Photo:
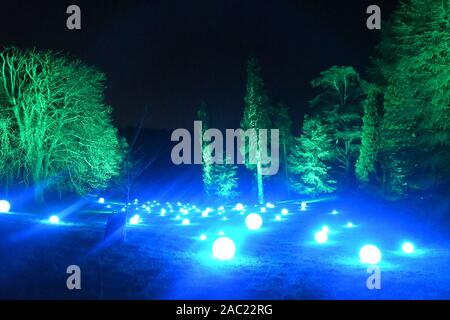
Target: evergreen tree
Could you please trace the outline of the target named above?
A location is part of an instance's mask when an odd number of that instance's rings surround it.
[[[361,182],[368,183],[371,174],[375,174],[377,169],[375,169],[378,153],[380,134],[379,130],[380,120],[380,93],[378,89],[374,84],[369,83],[365,83],[363,85],[366,97],[363,103],[364,116],[363,117],[363,124],[361,140],[361,146],[358,159],[356,163],[356,176]]]
[[[329,173],[330,167],[327,163],[333,156],[333,147],[331,138],[327,132],[327,128],[319,119],[306,117],[304,122],[303,133],[300,137],[295,138],[295,143],[289,156],[289,170],[293,176],[291,180],[292,187],[297,193],[315,196],[319,194],[334,192],[336,181],[331,178]]]
[[[279,141],[281,149],[282,155],[282,159],[281,163],[284,168],[285,175],[287,187],[289,198],[290,196],[289,171],[288,172],[287,158],[288,150],[293,142],[292,121],[287,107],[280,103],[274,108],[273,113],[273,127],[279,130]]]
[[[264,82],[261,75],[261,69],[256,58],[250,58],[248,62],[247,73],[247,84],[243,119],[241,121],[241,127],[244,129],[256,129],[256,137],[255,146],[250,146],[244,141],[243,151],[246,167],[255,172],[257,182],[258,196],[258,200],[260,204],[264,203],[264,192],[263,177],[262,173],[263,165],[261,150],[261,143],[263,143],[259,138],[259,129],[270,129],[270,111],[269,100],[266,94],[264,86]],[[248,150],[252,147],[256,152],[256,165],[248,162]]]
[[[450,33],[450,1],[411,0],[400,5],[393,15],[393,19],[383,33],[382,41],[377,51],[374,68],[374,79],[377,79],[384,92],[384,105],[380,151],[383,177],[395,177],[397,183],[393,184],[385,180],[385,193],[393,195],[402,196],[409,189],[423,189],[433,185],[447,185],[450,175],[450,89],[450,57],[448,48]]]
[[[227,161],[225,153],[222,163],[220,164],[213,163],[213,150],[210,143],[206,141],[202,141],[202,171],[204,190],[207,195],[217,197],[221,199],[230,199],[234,197],[238,194],[236,190],[238,186],[237,170],[237,166],[228,163],[232,161]],[[209,118],[206,104],[202,102],[197,112],[197,119],[202,121],[202,136],[209,127]]]

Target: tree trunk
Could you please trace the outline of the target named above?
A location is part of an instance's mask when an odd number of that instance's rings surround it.
[[[258,197],[258,201],[261,206],[264,202],[264,190],[262,172],[262,167],[261,160],[259,155],[258,153],[257,168],[257,181]]]

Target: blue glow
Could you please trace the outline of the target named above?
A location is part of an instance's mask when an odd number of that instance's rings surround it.
[[[219,230],[218,235],[223,236],[225,234],[224,231],[220,231]]]
[[[287,215],[289,213],[288,209],[284,208],[281,210],[281,214],[283,215]]]
[[[370,244],[366,245],[365,245],[361,248],[359,253],[360,261],[365,264],[370,264],[372,265],[377,264],[381,261],[382,257],[381,251],[376,246]]]
[[[220,260],[228,260],[232,259],[235,255],[236,251],[236,248],[235,244],[233,240],[227,237],[220,237],[214,241],[212,248],[212,252],[215,258],[219,259]]]
[[[339,213],[338,211],[334,209],[331,213],[331,214],[336,215]]]
[[[271,203],[267,202],[269,203],[266,203],[266,207],[269,208],[275,208],[275,205]]]
[[[224,210],[224,206],[222,206],[218,207],[219,212],[220,211],[223,211]]]
[[[275,221],[281,221],[281,216],[280,215],[276,215],[275,219],[277,220]]]
[[[207,238],[208,237],[204,234],[201,234],[200,236],[200,240],[205,241]]]
[[[190,225],[190,220],[186,218],[182,220],[182,225]]]
[[[330,230],[329,227],[325,225],[325,226],[322,227],[322,231],[326,232],[327,234]]]
[[[301,202],[300,210],[303,211],[305,211],[307,208],[307,203],[303,201],[304,202]]]
[[[353,227],[353,223],[352,222],[348,222],[346,225],[346,227],[351,228]]]
[[[235,210],[239,211],[243,211],[244,209],[244,205],[241,203],[237,203],[235,206]]]
[[[137,214],[136,214],[131,218],[130,219],[130,224],[135,225],[139,224],[140,220],[140,216]]]
[[[11,207],[9,202],[6,200],[0,200],[0,213],[8,213]]]
[[[209,213],[209,211],[208,210],[204,210],[204,212],[203,210],[201,214],[202,216],[203,217],[208,217]]]
[[[98,199],[98,203],[103,204],[105,203],[105,199],[102,197]]]
[[[246,217],[245,222],[248,229],[253,230],[257,230],[261,228],[263,222],[262,218],[259,214],[255,213],[251,213],[253,214],[250,214]]]
[[[409,254],[413,253],[415,248],[414,249],[414,245],[410,242],[405,242],[404,244],[403,242],[402,248],[403,252]]]
[[[49,221],[50,223],[54,224],[58,224],[60,221],[59,217],[55,215],[51,215],[53,216],[50,216]]]
[[[165,216],[166,212],[166,209],[164,208],[162,208],[160,212],[161,217],[162,216]]]
[[[265,213],[266,212],[266,208],[265,207],[261,207],[260,209],[261,213]]]
[[[326,231],[322,230],[318,231],[317,231],[314,236],[315,241],[320,244],[326,243],[328,240],[328,235]]]

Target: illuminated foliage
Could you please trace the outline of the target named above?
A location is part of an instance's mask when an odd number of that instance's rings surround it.
[[[450,145],[450,62],[449,47],[450,5],[449,1],[411,0],[401,4],[393,16],[393,20],[385,31],[375,59],[374,78],[378,80],[384,91],[384,105],[382,125],[382,136],[380,148],[383,180],[385,192],[393,197],[403,196],[408,189],[424,190],[428,187],[446,184],[450,175]],[[392,176],[398,182],[393,185]]]
[[[223,164],[217,164],[213,163],[213,150],[210,143],[208,141],[202,140],[202,155],[203,159],[202,170],[204,190],[208,195],[217,197],[221,199],[230,199],[238,195],[237,189],[238,185],[237,170],[237,166],[228,163],[232,162],[227,160],[225,154],[224,155]],[[202,121],[202,135],[209,127],[209,118],[206,105],[202,102],[197,112],[197,119]]]
[[[353,172],[354,165],[359,152],[361,135],[361,117],[362,113],[361,100],[362,95],[359,75],[352,67],[346,66],[334,66],[329,69],[320,73],[320,76],[311,82],[312,86],[323,90],[311,101],[311,105],[315,110],[316,114],[322,118],[325,126],[326,125],[335,145],[335,157],[338,163],[338,171],[342,176],[342,183],[348,182]]]
[[[303,133],[300,137],[296,138],[292,151],[289,157],[289,170],[292,174],[291,183],[293,189],[300,194],[315,195],[325,193],[329,193],[335,190],[335,181],[329,176],[330,166],[326,164],[333,156],[333,147],[331,138],[327,132],[326,127],[319,119],[315,118],[306,117],[304,122]]]
[[[272,111],[273,115],[273,127],[279,130],[280,145],[282,154],[281,162],[284,168],[284,172],[285,176],[287,182],[289,181],[289,174],[287,162],[287,158],[288,150],[293,143],[292,122],[289,112],[288,108],[282,104],[278,104]],[[288,193],[290,195],[290,187],[289,183],[287,183]]]
[[[250,58],[248,62],[247,73],[247,84],[243,119],[241,121],[241,127],[244,129],[255,129],[257,134],[254,148],[256,151],[256,165],[248,163],[248,155],[249,145],[244,143],[242,151],[245,159],[244,164],[251,170],[255,171],[257,182],[258,196],[258,200],[260,204],[264,203],[264,190],[262,170],[262,159],[259,135],[259,129],[266,129],[270,128],[270,111],[269,100],[266,94],[264,86],[264,82],[261,75],[261,69],[256,58]]]
[[[358,159],[355,168],[357,178],[362,182],[368,183],[370,175],[376,172],[375,167],[377,159],[379,145],[380,141],[379,142],[380,108],[380,100],[379,102],[380,93],[374,84],[364,83],[364,89],[366,96],[363,105],[364,114],[363,119],[363,125],[361,141],[361,146]]]
[[[12,47],[0,53],[0,111],[1,167],[9,167],[0,171],[2,183],[6,185],[20,181],[35,188],[35,199],[42,200],[45,189],[72,190],[82,194],[92,189],[104,188],[111,177],[117,174],[121,158],[116,130],[111,123],[111,109],[103,103],[103,94],[105,77],[101,72],[78,61],[72,61],[61,55],[50,52],[40,52],[35,50],[21,51]]]

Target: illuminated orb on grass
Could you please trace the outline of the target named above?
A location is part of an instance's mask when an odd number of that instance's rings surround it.
[[[304,202],[301,202],[300,210],[303,211],[305,211],[307,207],[307,203],[303,201]]]
[[[381,261],[382,257],[381,251],[380,251],[376,246],[368,244],[370,245],[365,245],[361,248],[359,253],[360,261],[365,264],[369,264],[373,265],[377,264]]]
[[[281,210],[281,214],[283,215],[287,215],[289,211],[287,210],[289,209],[284,208]]]
[[[189,225],[190,224],[190,220],[185,218],[185,219],[182,220],[182,225]]]
[[[328,235],[326,231],[322,230],[318,231],[317,231],[314,236],[315,241],[320,244],[326,243],[328,239]]]
[[[55,215],[53,215],[49,217],[49,222],[53,224],[58,224],[60,221],[59,217]]]
[[[138,225],[140,220],[140,216],[137,214],[136,214],[131,218],[130,219],[130,224],[134,225]]]
[[[235,210],[237,211],[241,211],[244,210],[244,205],[241,203],[237,203],[235,206]]]
[[[403,242],[402,248],[403,252],[409,254],[413,253],[414,251],[414,245],[410,242],[405,242],[404,244]]]
[[[250,214],[246,217],[245,222],[248,229],[253,230],[257,230],[261,228],[263,222],[262,218],[259,214],[255,213],[251,213],[253,214]]]
[[[233,240],[227,237],[221,237],[214,241],[212,248],[212,252],[215,258],[222,260],[229,260],[233,258],[235,254],[236,250],[236,248],[235,244]]]
[[[103,204],[105,203],[105,199],[102,197],[98,199],[98,203]]]
[[[6,200],[0,200],[0,213],[8,213],[11,207],[9,202]]]

